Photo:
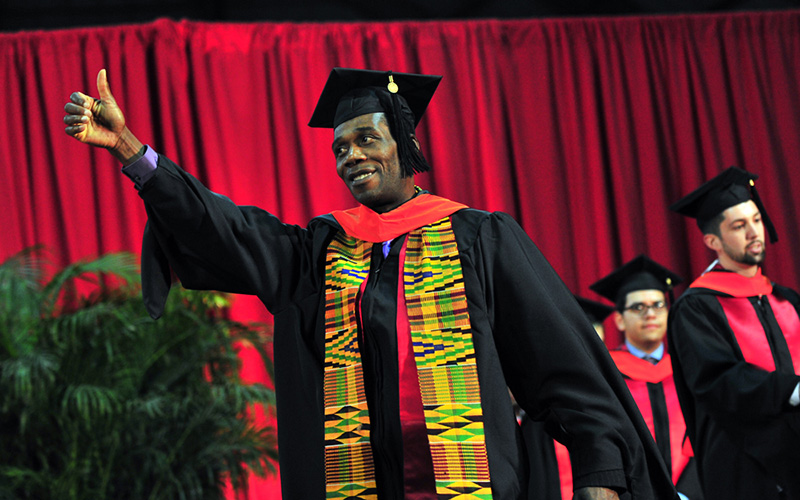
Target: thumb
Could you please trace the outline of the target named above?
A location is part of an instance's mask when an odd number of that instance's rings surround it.
[[[114,98],[111,93],[107,79],[106,69],[101,69],[98,74],[97,79],[97,86],[99,94],[101,100],[105,102],[114,102]]]

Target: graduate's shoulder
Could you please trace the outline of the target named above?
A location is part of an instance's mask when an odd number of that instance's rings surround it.
[[[342,229],[340,225],[333,215],[330,213],[326,213],[312,218],[308,225],[309,229],[320,228],[329,228],[333,230],[337,230]]]
[[[523,230],[513,217],[506,213],[497,211],[493,212],[472,208],[464,208],[452,214],[451,218],[454,231],[459,239],[464,241],[477,239],[483,236],[491,236],[497,238],[504,239],[514,233],[521,235],[525,234]]]
[[[690,286],[677,298],[670,308],[670,312],[674,313],[685,308],[707,307],[712,303],[717,302],[717,297],[731,297],[729,295],[719,291],[707,288]]]
[[[500,227],[507,226],[517,228],[520,226],[513,217],[505,212],[495,211],[490,211],[468,207],[459,210],[451,215],[454,224],[458,223],[464,225],[469,225],[477,227],[486,224],[491,224]]]

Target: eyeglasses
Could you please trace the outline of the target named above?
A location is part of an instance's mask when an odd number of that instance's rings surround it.
[[[651,310],[651,308],[654,313],[658,314],[662,313],[666,311],[666,303],[663,301],[658,301],[651,304],[647,304],[639,302],[624,308],[623,311],[630,311],[637,314],[641,316],[646,316],[649,310]]]

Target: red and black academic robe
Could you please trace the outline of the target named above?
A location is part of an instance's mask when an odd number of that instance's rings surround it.
[[[653,441],[617,369],[575,299],[527,235],[508,215],[463,208],[450,216],[460,258],[475,353],[493,498],[519,500],[527,495],[528,463],[520,429],[515,417],[507,388],[527,413],[546,423],[549,432],[570,447],[576,486],[604,486],[621,489],[636,499],[673,499],[674,490]],[[325,495],[323,382],[325,302],[324,272],[328,245],[343,226],[332,216],[316,217],[306,228],[285,223],[257,207],[237,206],[225,197],[212,192],[165,157],[159,155],[157,171],[138,191],[148,213],[142,256],[143,289],[150,314],[157,316],[167,293],[171,267],[186,287],[257,295],[275,318],[274,348],[280,469],[284,499],[322,499]],[[384,260],[377,242],[360,307],[360,336],[373,451],[380,499],[402,498],[406,487],[404,443],[399,414],[397,323],[397,283],[401,234]]]
[[[760,273],[752,279],[716,268],[697,279],[671,308],[668,333],[676,387],[694,452],[697,459],[699,476],[706,499],[800,499],[800,408],[789,405],[789,399],[800,378],[800,318],[798,311],[800,297],[794,290],[774,285]]]
[[[679,492],[684,494],[691,500],[700,500],[702,496],[690,445],[686,437],[686,427],[679,403],[672,372],[670,354],[665,354],[657,364],[653,364],[630,353],[624,346],[609,353],[622,374],[663,457],[670,470],[672,479]]]

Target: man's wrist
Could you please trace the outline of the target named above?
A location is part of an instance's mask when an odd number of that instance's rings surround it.
[[[127,127],[125,127],[119,137],[115,145],[108,149],[111,154],[125,166],[129,165],[142,157],[146,149],[144,145],[133,135]]]
[[[141,151],[141,157],[137,160],[125,166],[121,169],[122,173],[131,179],[136,185],[137,189],[142,189],[147,182],[155,175],[157,169],[158,157],[157,153],[151,147],[144,146]]]

